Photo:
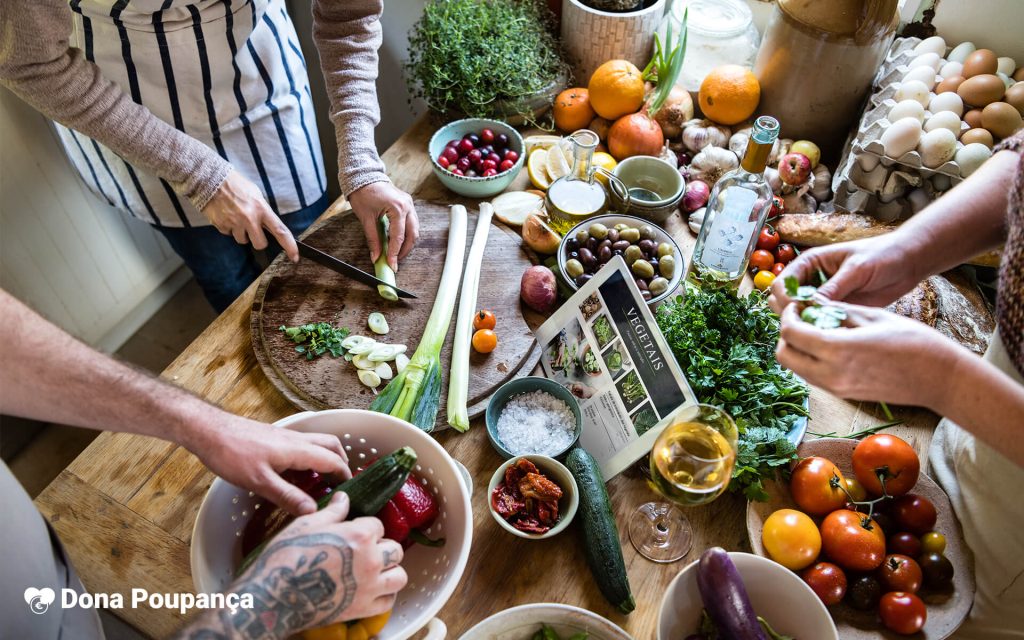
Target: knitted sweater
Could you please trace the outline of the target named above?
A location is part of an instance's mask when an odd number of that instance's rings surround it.
[[[999,287],[996,316],[999,329],[1004,345],[1017,371],[1024,376],[1024,129],[1012,137],[1005,140],[996,147],[996,151],[1006,149],[1015,151],[1019,154],[1018,168],[1009,193],[1007,216],[1007,238],[1000,268]]]

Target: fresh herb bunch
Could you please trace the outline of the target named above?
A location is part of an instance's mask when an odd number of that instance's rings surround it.
[[[758,292],[739,299],[726,290],[703,290],[688,287],[685,298],[672,299],[659,308],[656,317],[659,326],[700,402],[720,407],[734,418],[739,432],[738,451],[729,491],[743,492],[749,500],[765,501],[768,497],[763,486],[764,479],[773,479],[779,470],[786,474],[788,464],[796,458],[796,449],[786,436],[800,418],[807,415],[804,404],[809,392],[808,387],[796,375],[780,366],[775,359],[775,349],[779,336],[779,318],[768,307],[764,298]]]
[[[429,0],[425,6],[423,15],[410,32],[409,59],[405,66],[406,78],[412,95],[425,101],[430,109],[438,113],[459,112],[474,117],[500,118],[519,114],[532,121],[529,99],[544,89],[567,68],[553,33],[554,19],[544,3],[537,0]]]
[[[328,352],[334,357],[342,356],[345,351],[340,343],[350,334],[348,329],[335,327],[327,322],[316,322],[292,327],[280,326],[279,330],[285,333],[287,337],[297,344],[295,351],[300,354],[304,354],[307,360],[313,360]]]

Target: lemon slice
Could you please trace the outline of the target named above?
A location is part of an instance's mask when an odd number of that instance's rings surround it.
[[[527,154],[531,153],[534,149],[547,149],[558,144],[563,140],[560,136],[552,135],[533,135],[525,138],[524,143]]]
[[[529,177],[532,184],[539,189],[545,190],[550,186],[551,180],[547,174],[546,163],[548,152],[543,149],[536,149],[528,155],[527,169]]]
[[[592,166],[601,167],[609,171],[614,170],[617,165],[616,160],[608,153],[599,151],[594,153],[592,160]],[[608,179],[603,173],[595,173],[596,178],[603,184],[607,185]]]
[[[545,164],[549,178],[553,181],[563,177],[569,174],[571,169],[570,160],[563,145],[555,145],[548,149]]]

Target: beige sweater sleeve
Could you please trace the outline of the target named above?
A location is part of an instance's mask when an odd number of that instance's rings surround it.
[[[81,50],[69,47],[71,13],[66,0],[1,0],[0,5],[0,82],[45,115],[102,143],[134,165],[168,181],[176,192],[189,199],[197,209],[203,209],[221,185],[231,166],[212,149],[156,117],[151,111],[131,100],[117,84],[104,77],[96,65],[86,60]]]
[[[383,10],[383,0],[315,0],[313,4],[314,35],[331,105],[331,119],[334,124],[338,150],[339,182],[345,196],[368,184],[389,180],[374,141],[374,130],[380,119],[375,83],[378,69],[378,50],[382,42],[381,14]]]

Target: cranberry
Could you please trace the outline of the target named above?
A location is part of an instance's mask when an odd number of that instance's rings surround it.
[[[483,177],[490,177],[496,175],[497,175],[497,171],[493,168],[487,168],[483,173]]]
[[[513,163],[517,161],[520,155],[515,151],[510,149],[505,152],[504,157],[505,160],[511,160]]]
[[[456,167],[457,168],[451,169],[452,173],[461,176],[465,175],[464,174],[464,172],[460,169]]]
[[[466,177],[471,177],[469,178],[477,177],[478,175],[476,171],[472,169],[471,169],[465,172]]]
[[[458,169],[464,172],[468,171],[470,169],[471,163],[470,159],[467,157],[463,157],[458,160],[457,165]]]
[[[452,148],[457,147],[460,141],[459,139],[455,139],[451,140],[447,143],[445,148],[449,148],[450,147]]]
[[[446,168],[450,165],[450,161],[448,159],[445,155],[440,156],[437,161],[442,168]]]
[[[471,141],[474,146],[475,147],[479,146],[481,139],[476,133],[471,133],[464,137]]]
[[[503,149],[507,147],[509,143],[509,138],[506,134],[502,133],[497,135],[494,143],[496,148]]]
[[[485,159],[489,157],[491,154],[490,150],[487,149],[487,147],[482,147],[477,150],[481,153],[481,157]]]
[[[482,147],[480,148],[482,149],[486,149],[490,155],[491,154],[497,153],[493,144],[489,144]]]
[[[484,170],[492,169],[496,170],[498,166],[494,159],[488,159],[482,161],[482,166]]]
[[[507,171],[514,167],[515,163],[513,161],[506,159],[501,162],[499,168],[501,172]]]
[[[480,161],[482,157],[482,152],[478,149],[472,149],[467,155],[471,163],[476,163]]]
[[[462,154],[468,153],[474,149],[474,145],[471,141],[464,137],[458,144],[458,151]]]
[[[447,147],[442,154],[448,161],[450,163],[456,162],[459,158],[460,155],[458,151],[455,147]]]
[[[485,128],[481,131],[480,136],[481,140],[485,143],[488,144],[493,142],[495,138],[494,132],[490,129]]]

